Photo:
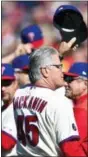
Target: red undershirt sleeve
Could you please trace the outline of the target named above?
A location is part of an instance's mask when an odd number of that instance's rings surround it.
[[[74,157],[72,156],[79,157],[77,156],[83,157],[87,157],[88,154],[84,151],[83,145],[84,144],[79,141],[68,141],[66,142],[65,142],[61,144],[60,145],[62,151],[66,157]]]
[[[1,145],[3,149],[8,151],[14,147],[16,143],[16,141],[13,137],[6,133],[2,131],[1,134]]]

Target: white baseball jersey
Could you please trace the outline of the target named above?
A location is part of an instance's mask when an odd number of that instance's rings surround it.
[[[60,96],[65,96],[65,87],[64,86],[59,88],[58,88],[55,90],[57,94],[62,95]]]
[[[17,142],[17,136],[16,125],[14,117],[13,104],[11,104],[5,108],[2,112],[2,131],[5,132],[8,136],[12,136]],[[17,155],[16,150],[16,144],[13,149],[12,147],[12,150],[8,152],[2,152],[2,155],[5,156],[16,156]]]
[[[61,156],[61,151],[59,145],[63,142],[69,139],[74,138],[79,138],[78,133],[77,126],[76,126],[71,105],[67,105],[63,98],[55,93],[55,91],[50,90],[50,89],[32,86],[26,86],[26,87],[22,89],[18,89],[15,94],[14,101],[14,108],[17,125],[18,137],[19,144],[18,145],[18,151],[20,155],[26,156],[30,155],[31,156]]]

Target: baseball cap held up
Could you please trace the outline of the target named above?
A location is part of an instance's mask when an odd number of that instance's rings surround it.
[[[37,25],[31,25],[29,26],[24,28],[21,32],[21,39],[22,43],[27,44],[25,43],[29,43],[33,44],[34,48],[38,48],[38,47],[42,46],[43,42],[44,42],[43,38],[43,34],[39,26]]]
[[[75,44],[79,44],[78,45],[82,42],[87,39],[88,35],[87,32],[88,34],[88,30],[86,25],[83,19],[83,17],[81,13],[75,6],[69,5],[60,5],[62,6],[58,7],[54,15],[53,20],[54,26],[59,30],[62,37],[62,41],[63,40],[68,42],[71,38],[76,37],[77,39],[75,43]]]

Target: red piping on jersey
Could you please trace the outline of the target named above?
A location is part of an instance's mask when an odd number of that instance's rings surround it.
[[[10,150],[15,146],[16,142],[16,141],[13,137],[6,133],[2,131],[1,134],[1,145],[4,150],[9,151]]]
[[[24,85],[23,87],[31,86],[31,90],[33,88],[39,87],[40,88],[44,88],[48,89],[52,91],[55,91],[55,89],[51,89],[51,88],[39,85],[36,85],[31,83],[31,84]]]
[[[51,88],[39,85],[35,85],[31,84],[31,87],[35,87],[36,89],[36,87],[49,89],[49,90],[54,91],[55,91],[55,89],[51,89]]]

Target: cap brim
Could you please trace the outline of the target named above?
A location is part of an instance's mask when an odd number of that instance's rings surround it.
[[[24,70],[29,70],[29,66],[25,66],[21,69]]]
[[[80,75],[72,73],[68,72],[64,72],[64,75],[75,77],[78,77]]]
[[[35,49],[36,48],[40,48],[38,47],[43,46],[44,40],[45,39],[43,39],[36,41],[32,42],[32,43]]]
[[[1,79],[4,80],[15,80],[15,77],[7,76],[2,76]]]

